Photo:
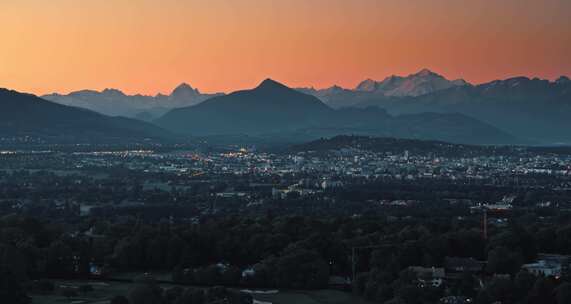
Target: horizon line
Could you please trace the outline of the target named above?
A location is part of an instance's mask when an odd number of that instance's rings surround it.
[[[136,96],[155,97],[159,95],[169,96],[177,88],[182,85],[187,85],[201,94],[230,94],[237,91],[253,89],[265,80],[270,79],[293,89],[307,89],[322,90],[334,87],[338,87],[349,90],[355,90],[358,85],[363,82],[369,80],[380,82],[392,76],[403,77],[408,77],[419,73],[426,70],[443,77],[448,81],[464,80],[467,84],[475,86],[492,82],[517,78],[538,79],[553,82],[562,77],[571,78],[569,75],[565,74],[550,78],[548,77],[544,78],[537,76],[516,74],[502,78],[496,78],[489,80],[477,82],[473,82],[469,81],[464,78],[456,78],[452,79],[440,73],[428,68],[422,68],[416,72],[403,75],[391,74],[382,78],[364,77],[354,85],[350,86],[345,86],[334,83],[330,85],[318,87],[313,85],[297,86],[288,85],[286,81],[277,80],[273,77],[265,77],[254,83],[252,87],[243,88],[236,88],[228,90],[212,91],[204,91],[197,87],[195,87],[187,81],[181,81],[168,92],[162,91],[158,91],[154,93],[148,94],[121,89],[117,87],[102,87],[98,89],[90,88],[71,89],[64,91],[52,91],[45,93],[37,93],[32,91],[20,90],[8,87],[0,86],[9,90],[14,90],[19,92],[32,94],[40,97],[53,94],[66,95],[83,91],[91,91],[101,93],[107,90],[116,90],[128,96]]]

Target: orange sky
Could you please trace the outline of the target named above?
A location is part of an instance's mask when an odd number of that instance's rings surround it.
[[[166,93],[183,81],[206,92],[225,91],[251,87],[268,76],[292,86],[326,87],[336,83],[351,88],[365,78],[382,79],[391,74],[408,74],[427,67],[450,78],[462,77],[471,82],[480,82],[517,75],[535,76],[552,79],[562,74],[571,75],[571,1],[564,0],[295,0],[0,0],[0,86],[39,94],[86,89],[119,88],[128,93]]]

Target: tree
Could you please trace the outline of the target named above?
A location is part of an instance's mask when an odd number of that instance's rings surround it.
[[[374,297],[374,300],[379,303],[383,303],[393,298],[394,296],[394,290],[390,285],[384,284],[380,284],[376,293]]]
[[[509,274],[513,275],[519,270],[523,262],[521,261],[523,260],[520,254],[512,251],[504,247],[500,246],[495,248],[488,253],[488,263],[486,269],[489,273],[498,274]]]
[[[110,304],[129,304],[129,301],[126,297],[122,296],[116,296],[111,299]]]
[[[0,300],[2,303],[21,304],[27,304],[31,302],[31,300],[26,294],[20,283],[11,271],[5,267],[0,267]]]
[[[240,269],[237,267],[233,266],[229,266],[222,272],[222,276],[221,280],[222,280],[220,283],[226,286],[238,286],[240,282],[242,273]]]
[[[492,238],[489,243],[489,248],[504,247],[509,248],[512,250],[520,253],[524,260],[529,261],[535,259],[537,255],[537,250],[534,237],[525,229],[517,224],[513,224],[509,230],[500,233]]]
[[[277,258],[270,256],[264,260],[260,263],[254,265],[252,274],[248,275],[242,279],[242,283],[247,286],[258,287],[258,288],[262,287],[269,288],[276,287],[276,275],[275,277],[276,270]]]
[[[567,254],[571,254],[571,225],[568,225],[556,231],[556,240],[557,248],[560,253]]]
[[[571,283],[564,283],[557,287],[555,291],[557,304],[564,304],[571,303]]]
[[[476,296],[476,293],[475,288],[477,285],[477,281],[473,274],[472,274],[468,272],[463,272],[460,278],[460,279],[453,287],[454,294],[460,296],[465,296],[472,297]]]
[[[513,299],[514,289],[512,281],[509,277],[496,277],[490,281],[485,288],[485,293],[487,293],[489,299],[493,302],[497,301],[501,303],[513,303]]]
[[[398,279],[393,282],[392,286],[397,297],[403,302],[407,304],[436,303],[441,296],[443,289],[430,286],[420,287],[415,273],[409,269],[405,269],[399,273]]]
[[[52,243],[48,248],[47,267],[47,272],[54,274],[65,274],[73,272],[72,257],[72,250],[64,241],[60,240]]]
[[[185,289],[181,296],[173,303],[177,304],[201,304],[205,303],[205,294],[203,290],[194,288],[189,288]]]
[[[161,304],[162,300],[162,290],[157,283],[155,279],[148,275],[144,275],[139,277],[134,280],[135,286],[129,290],[127,298],[128,298],[130,304]]]
[[[222,278],[222,273],[220,267],[217,265],[212,265],[200,268],[194,271],[194,275],[195,283],[202,285],[217,285],[221,284]]]
[[[548,277],[546,278],[542,277],[538,277],[530,293],[529,299],[528,303],[533,304],[555,304],[554,292],[556,285],[555,279]]]
[[[380,287],[378,283],[379,282],[373,281],[375,280],[370,280],[366,282],[366,283],[363,294],[366,299],[372,300],[375,298]]]
[[[541,252],[554,252],[557,250],[556,247],[557,242],[556,241],[557,236],[554,228],[550,227],[549,228],[545,228],[538,231],[535,235],[538,250]]]
[[[518,272],[514,279],[514,298],[517,300],[522,300],[526,298],[529,292],[533,287],[537,278],[532,274],[523,270]]]
[[[144,243],[143,237],[142,237],[139,232],[136,236],[124,238],[117,243],[114,249],[113,258],[114,261],[119,268],[125,270],[140,267],[145,265],[144,260],[145,256]]]
[[[180,263],[181,259],[181,254],[184,249],[185,243],[179,236],[174,236],[170,238],[170,239],[167,246],[168,248],[166,256],[166,262],[167,266],[171,269]]]
[[[369,280],[369,273],[358,273],[354,281],[352,283],[352,289],[355,294],[361,295],[365,292],[365,288],[367,283]]]
[[[154,269],[160,269],[164,265],[167,247],[168,245],[163,238],[155,238],[149,242],[146,248],[146,261],[145,265]]]
[[[279,287],[290,288],[322,288],[326,286],[328,281],[329,273],[328,265],[321,258],[318,254],[313,251],[302,249],[294,249],[286,250],[285,254],[278,259],[276,272],[277,282]]]
[[[398,272],[410,266],[421,265],[422,263],[423,254],[422,249],[418,245],[417,241],[409,241],[400,246],[399,251],[395,258],[396,263],[393,265],[398,268],[393,270]]]
[[[10,270],[11,273],[15,276],[18,281],[23,281],[27,280],[26,268],[26,264],[24,259],[20,251],[16,247],[9,245],[4,244],[0,244],[0,267],[4,267]]]

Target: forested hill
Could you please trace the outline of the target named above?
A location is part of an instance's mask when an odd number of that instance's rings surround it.
[[[355,149],[376,152],[385,152],[395,154],[401,154],[407,151],[413,154],[428,154],[430,153],[440,155],[490,155],[504,153],[509,150],[515,151],[525,149],[520,147],[500,146],[486,146],[474,145],[454,144],[441,141],[423,140],[380,137],[358,136],[343,135],[330,138],[323,138],[303,144],[291,146],[290,151],[297,152],[325,152],[338,151],[346,149]]]

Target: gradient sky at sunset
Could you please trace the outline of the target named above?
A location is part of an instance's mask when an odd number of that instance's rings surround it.
[[[425,67],[451,78],[463,78],[474,83],[518,75],[535,76],[552,79],[564,74],[571,75],[571,0],[479,0],[469,1],[445,0],[141,0],[1,0],[0,5],[0,86],[40,94],[57,91],[64,93],[80,89],[118,88],[130,93],[154,94],[158,92],[168,93],[174,86],[184,81],[206,92],[225,91],[251,87],[268,76],[292,86],[326,87],[336,83],[351,88],[365,78],[382,79],[391,74],[409,74]]]

